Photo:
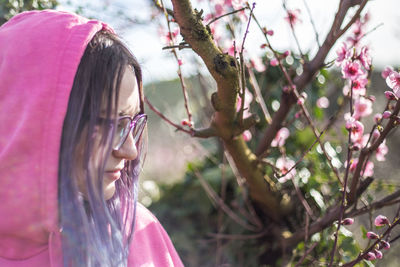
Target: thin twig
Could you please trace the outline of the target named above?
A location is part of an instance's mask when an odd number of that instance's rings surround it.
[[[228,218],[229,217],[238,224],[245,228],[245,229],[253,231],[257,231],[259,229],[249,224],[232,211],[216,193],[204,178],[200,172],[198,171],[194,171],[195,176],[199,179],[200,182],[207,194],[213,202],[216,205],[227,214]]]
[[[311,22],[315,35],[316,41],[318,45],[319,49],[321,46],[319,39],[319,35],[314,22],[310,9],[307,3],[307,0],[303,0],[303,2],[305,6],[308,13],[310,20],[310,24]]]
[[[294,38],[299,51],[299,55],[300,54],[302,59],[304,59],[304,55],[301,49],[301,47],[298,39],[294,29],[294,25],[293,25],[291,20],[289,18],[289,22],[292,34]],[[289,11],[286,6],[285,1],[286,0],[283,0],[282,3],[284,9],[288,16],[289,16]]]
[[[178,65],[178,74],[181,85],[183,95],[184,99],[184,104],[188,118],[189,123],[192,124],[192,115],[189,109],[188,101],[188,96],[186,87],[182,73],[181,68],[180,60],[175,49],[172,48],[172,52]],[[163,0],[161,0],[161,4],[164,10],[164,14],[167,21],[167,24],[169,32],[170,41],[171,45],[172,45],[173,38],[170,25],[170,21],[168,17],[168,13],[163,2]],[[192,127],[192,125],[189,126]]]
[[[272,120],[271,115],[270,115],[264,100],[262,96],[260,88],[257,81],[254,73],[252,69],[248,66],[247,68],[249,75],[249,81],[252,86],[254,89],[256,97],[256,101],[260,104],[262,110],[266,121],[267,121],[268,124],[271,124]]]
[[[232,234],[228,234],[212,233],[208,233],[209,236],[215,237],[221,239],[226,239],[241,240],[256,239],[264,236],[268,234],[270,232],[266,230],[256,234],[243,235],[237,234],[236,235]]]
[[[151,104],[147,98],[148,97],[144,97],[144,100],[146,104],[150,107],[150,109],[154,112],[161,118],[169,124],[176,128],[177,130],[182,131],[190,135],[193,135],[193,130],[188,130],[175,123],[170,120],[158,110]]]
[[[299,262],[296,263],[295,267],[299,267],[305,259],[307,255],[309,255],[314,248],[319,244],[319,242],[315,242],[305,253],[300,259]]]
[[[313,213],[311,208],[308,203],[305,199],[298,186],[295,182],[293,176],[291,180],[292,182],[294,187],[297,195],[299,199],[306,211],[309,216],[314,220],[316,219],[316,218]]]
[[[177,48],[180,50],[186,48],[191,48],[191,46],[186,44],[187,43],[182,43],[184,44],[175,45],[171,45],[163,47],[162,50],[172,49]]]
[[[223,17],[228,16],[242,11],[246,9],[247,9],[247,7],[243,7],[243,8],[236,10],[233,11],[222,15],[215,18],[208,22],[207,25],[208,26],[214,22],[222,18]]]

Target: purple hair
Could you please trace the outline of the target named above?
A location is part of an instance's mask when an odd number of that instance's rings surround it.
[[[144,160],[147,135],[143,134],[138,143],[138,157],[134,160],[126,162],[120,178],[116,183],[116,191],[111,199],[105,200],[103,196],[103,184],[101,179],[92,179],[92,177],[103,177],[106,163],[112,152],[112,140],[114,133],[107,124],[100,121],[99,116],[102,109],[106,108],[106,118],[116,123],[118,98],[121,82],[126,66],[131,66],[138,82],[140,98],[140,109],[143,114],[143,100],[141,69],[135,58],[122,42],[112,33],[105,31],[101,31],[96,34],[87,47],[79,65],[74,81],[69,100],[67,113],[64,121],[60,151],[58,192],[59,204],[60,224],[62,228],[62,246],[64,266],[127,266],[129,247],[133,234],[138,188],[138,177]],[[87,193],[84,197],[78,189],[76,174],[78,170],[84,170]],[[94,163],[94,155],[100,158],[100,162],[96,167],[95,173],[91,173],[89,166]],[[100,145],[95,144],[94,135],[101,135]],[[76,160],[78,151],[83,151],[83,160]]]

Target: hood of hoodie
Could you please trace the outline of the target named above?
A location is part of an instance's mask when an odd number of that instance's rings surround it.
[[[50,10],[24,12],[14,17],[0,28],[0,257],[12,260],[28,259],[49,248],[51,235],[59,231],[58,220],[58,161],[63,123],[74,78],[81,58],[87,45],[97,31],[104,29],[112,31],[106,24],[70,13]]]

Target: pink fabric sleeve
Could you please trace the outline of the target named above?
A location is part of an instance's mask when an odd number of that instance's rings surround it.
[[[135,230],[128,258],[128,266],[131,267],[179,267],[184,266],[177,253],[168,235],[162,226],[152,213],[139,203],[137,207]]]

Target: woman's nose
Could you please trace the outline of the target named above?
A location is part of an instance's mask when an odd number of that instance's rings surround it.
[[[128,160],[135,160],[138,155],[138,153],[136,145],[133,138],[132,131],[127,137],[127,138],[124,143],[119,150],[113,150],[113,154],[115,157],[122,158]]]

